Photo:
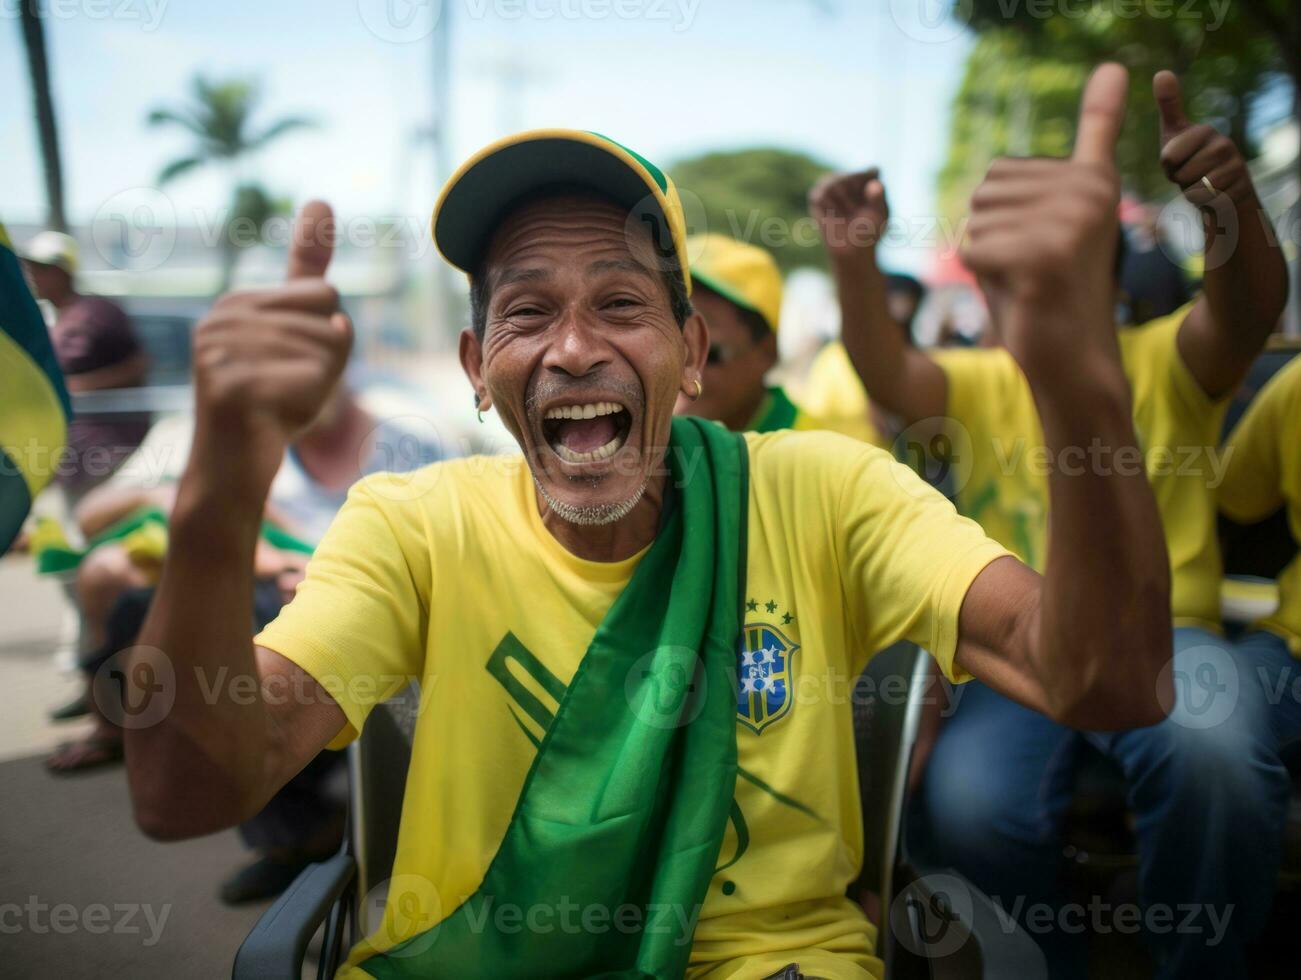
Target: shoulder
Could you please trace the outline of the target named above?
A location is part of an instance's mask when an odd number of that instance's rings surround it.
[[[745,433],[749,456],[752,493],[771,499],[788,499],[793,504],[806,508],[818,500],[823,504],[835,504],[849,483],[866,473],[878,471],[884,476],[896,464],[890,453],[878,447],[836,432],[783,430],[769,433]]]
[[[992,382],[1013,380],[1022,377],[1020,367],[1010,353],[1003,347],[955,347],[930,350],[926,354],[943,370],[951,382],[955,380],[984,379]]]
[[[128,324],[128,318],[121,306],[109,299],[99,296],[83,296],[68,311],[72,318],[96,326],[124,326]]]
[[[1128,366],[1130,359],[1145,356],[1152,356],[1162,351],[1173,353],[1176,349],[1177,336],[1193,305],[1188,303],[1171,313],[1137,325],[1120,328],[1118,337],[1122,355]]]
[[[405,472],[383,471],[364,476],[354,484],[349,493],[350,503],[354,498],[370,502],[392,519],[404,521],[446,516],[451,512],[493,511],[513,504],[520,495],[521,480],[527,478],[527,468],[520,454],[504,455],[478,455],[435,462]]]
[[[1301,354],[1297,354],[1274,374],[1253,398],[1242,419],[1239,428],[1245,431],[1256,427],[1267,426],[1289,434],[1286,438],[1291,441],[1291,434],[1301,428]],[[1239,433],[1235,432],[1233,438],[1239,438]]]

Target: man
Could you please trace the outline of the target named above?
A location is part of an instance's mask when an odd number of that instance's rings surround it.
[[[1059,826],[1070,799],[1078,739],[1086,738],[1123,769],[1138,822],[1141,897],[1150,906],[1171,908],[1191,903],[1206,911],[1197,930],[1169,930],[1150,936],[1162,977],[1245,976],[1244,945],[1264,924],[1277,870],[1277,848],[1240,846],[1267,838],[1279,826],[1276,802],[1286,779],[1243,712],[1207,727],[1181,687],[1170,721],[1143,731],[1083,735],[1028,710],[985,685],[971,685],[938,736],[919,801],[919,844],[964,872],[983,890],[1023,910],[1061,901]],[[1175,677],[1202,677],[1244,657],[1223,640],[1218,627],[1219,560],[1214,534],[1215,449],[1226,400],[1259,350],[1286,300],[1286,275],[1281,255],[1266,233],[1245,163],[1230,141],[1184,118],[1176,77],[1164,71],[1153,82],[1162,117],[1161,158],[1168,174],[1194,204],[1207,207],[1207,252],[1222,260],[1208,268],[1203,297],[1170,318],[1117,334],[1138,430],[1168,543],[1173,589]],[[944,445],[960,510],[1033,567],[1045,567],[1057,524],[1043,471],[1136,471],[1144,460],[1083,442],[1062,453],[1042,449],[1043,407],[1018,362],[1003,348],[927,353],[902,345],[884,307],[873,246],[888,217],[884,188],[876,178],[864,174],[828,179],[812,193],[812,211],[825,222],[842,305],[845,345],[872,399],[914,425],[948,416]],[[980,207],[1020,192],[1005,181],[1000,160],[973,197],[970,236],[1004,235]],[[1036,933],[1058,976],[1082,975],[1084,960],[1069,929]],[[1091,529],[1094,547],[1110,548],[1123,532],[1101,520]],[[1006,348],[1008,324],[993,307],[993,327]],[[1115,291],[1112,281],[1099,284],[1099,303],[1111,304]],[[1211,914],[1231,920],[1223,937]],[[919,446],[934,444],[922,425]],[[1099,614],[1108,619],[1133,600]],[[1230,223],[1237,241],[1225,248]],[[835,232],[848,224],[856,237]]]
[[[704,317],[710,338],[699,396],[680,395],[676,412],[719,421],[733,431],[769,432],[782,429],[835,431],[874,444],[881,444],[865,408],[857,418],[819,418],[796,406],[782,387],[765,383],[778,361],[777,338],[782,298],[781,273],[771,255],[762,249],[715,233],[690,237],[686,247],[691,258],[692,306]]]
[[[1279,766],[1278,751],[1301,736],[1301,688],[1295,684],[1296,658],[1301,657],[1301,558],[1296,549],[1301,537],[1301,358],[1295,356],[1258,393],[1226,441],[1227,467],[1218,497],[1220,513],[1237,525],[1254,525],[1284,511],[1290,536],[1291,555],[1277,575],[1279,598],[1277,609],[1254,624],[1236,646],[1252,663],[1266,690],[1283,693],[1273,708],[1257,698],[1255,687],[1243,686],[1259,739],[1274,751],[1269,764]],[[1281,846],[1289,793],[1270,801],[1269,815],[1279,822],[1275,833],[1259,843],[1265,847]],[[1286,556],[1286,544],[1278,549]]]
[[[496,408],[524,455],[431,466],[402,493],[383,477],[360,482],[316,553],[295,599],[253,644],[235,624],[247,619],[256,523],[279,457],[297,429],[313,416],[346,356],[350,330],[324,277],[329,256],[325,205],[304,209],[284,288],[222,298],[197,334],[197,438],[178,496],[167,568],[128,677],[174,665],[171,707],[156,725],[128,730],[127,756],[136,817],[147,833],[168,839],[213,831],[248,816],[322,747],[354,738],[373,704],[415,676],[423,693],[384,925],[353,950],[345,976],[543,976],[767,977],[787,967],[827,979],[880,976],[872,926],[844,893],[862,858],[849,698],[811,696],[793,704],[799,676],[818,684],[856,676],[867,654],[905,635],[927,646],[947,673],[976,676],[1064,722],[1115,727],[1156,721],[1169,642],[1166,566],[1151,493],[1141,476],[1054,479],[1054,546],[1043,578],[1012,558],[885,452],[827,433],[732,434],[710,422],[671,416],[678,393],[700,396],[709,334],[690,304],[682,214],[672,181],[638,155],[594,133],[545,129],[500,141],[473,156],[443,189],[432,227],[442,255],[470,275],[473,327],[461,334],[461,359],[481,409]],[[973,242],[968,260],[998,286],[995,303],[1042,401],[1048,443],[1134,443],[1104,290],[1114,242],[1117,179],[1112,158],[1127,82],[1120,66],[1101,67],[1085,96],[1075,157],[1053,162],[1050,180],[1011,160],[1024,196],[996,208],[1019,232]],[[260,678],[264,698],[207,700],[197,679],[221,671]],[[1090,528],[1101,519],[1125,529],[1112,548],[1095,548]],[[265,339],[276,323],[292,329],[293,342],[272,347]]]
[[[21,255],[38,298],[49,302],[56,313],[50,336],[69,391],[78,392],[137,387],[144,384],[150,363],[123,310],[109,299],[78,293],[75,283],[79,250],[73,237],[62,233],[47,231],[35,236]],[[145,414],[121,414],[111,420],[73,419],[68,430],[66,458],[59,462],[58,478],[72,502],[111,475],[144,438],[150,423]]]

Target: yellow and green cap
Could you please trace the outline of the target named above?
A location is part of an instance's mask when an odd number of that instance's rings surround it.
[[[783,290],[781,273],[772,255],[765,249],[716,233],[693,235],[688,241],[688,252],[693,257],[691,269],[693,277],[700,283],[736,305],[759,315],[767,324],[774,334],[778,331]]]
[[[549,186],[587,187],[628,209],[630,227],[646,223],[665,271],[679,272],[689,293],[691,285],[683,208],[676,189],[668,175],[638,153],[607,137],[593,132],[564,129],[542,129],[523,132],[498,140],[475,153],[453,174],[441,192],[432,217],[432,235],[440,254],[452,265],[470,275],[477,268],[489,244],[492,233],[514,203],[526,195]]]

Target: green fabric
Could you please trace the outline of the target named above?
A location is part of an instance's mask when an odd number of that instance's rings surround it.
[[[749,460],[743,440],[714,423],[695,418],[674,418],[668,462],[677,492],[653,544],[598,629],[537,752],[503,839],[478,891],[435,927],[360,965],[374,977],[534,979],[551,977],[680,978],[685,970],[698,913],[713,874],[732,804],[736,778],[736,650],[741,627]],[[569,920],[581,922],[583,909],[600,909],[606,929],[526,928],[532,908],[551,913],[544,921],[559,924],[566,906]],[[517,930],[495,929],[496,913],[511,906],[523,915]],[[628,905],[638,910],[637,928],[618,915]]]
[[[41,574],[55,574],[75,569],[88,554],[100,545],[122,539],[149,523],[157,523],[167,528],[168,520],[166,513],[159,507],[150,505],[139,508],[93,537],[82,550],[55,547],[42,550],[37,557],[37,571]],[[282,550],[291,550],[310,555],[314,550],[313,546],[264,521],[260,535],[272,545]]]
[[[791,428],[795,423],[798,412],[797,408],[781,387],[770,387],[750,427],[751,431],[762,433]]]

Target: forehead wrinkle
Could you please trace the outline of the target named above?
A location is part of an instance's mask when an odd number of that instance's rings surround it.
[[[629,258],[621,258],[619,259],[607,259],[595,260],[589,264],[587,270],[589,274],[597,274],[608,271],[622,271],[631,272],[649,279],[655,278],[651,271],[643,264]]]
[[[528,239],[522,246],[527,248],[535,244],[551,244],[556,243],[585,245],[614,236],[623,239],[626,216],[622,210],[612,204],[594,201],[579,201],[576,207],[573,199],[558,198],[541,202],[509,215],[499,225],[489,251],[499,255],[513,251],[520,246],[520,239]]]
[[[550,270],[543,268],[533,268],[507,267],[498,274],[496,285],[506,285],[525,282],[549,280],[553,277]]]

